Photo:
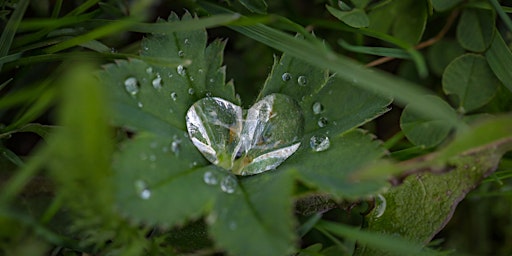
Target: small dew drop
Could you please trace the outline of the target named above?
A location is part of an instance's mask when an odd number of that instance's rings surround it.
[[[180,50],[179,52],[178,50],[178,56],[180,57],[184,57],[185,55],[184,51]]]
[[[177,72],[178,74],[183,76],[183,74],[184,76],[186,72],[184,66],[182,65],[178,65],[177,68]]]
[[[139,108],[142,108],[143,107],[143,103],[139,101],[137,104]]]
[[[214,172],[208,171],[206,172],[205,172],[203,176],[203,180],[206,184],[211,185],[217,185],[219,183],[217,175]]]
[[[377,218],[381,217],[384,213],[386,209],[386,201],[385,197],[380,194],[379,193],[375,199],[375,217]]]
[[[202,69],[198,69],[198,73],[200,74],[204,73],[204,70]]]
[[[305,86],[307,83],[308,82],[306,77],[304,76],[299,76],[297,80],[297,81],[300,86]]]
[[[210,78],[209,81],[210,83],[214,83],[216,81],[212,78]]]
[[[289,73],[283,73],[282,77],[281,75],[282,80],[286,82],[287,81],[289,81],[292,77],[293,76]]]
[[[326,136],[320,136],[314,135],[316,136],[312,136],[310,140],[310,146],[315,152],[319,152],[327,150],[330,146],[330,141],[328,137]]]
[[[184,44],[186,45],[190,45],[190,42],[188,38],[186,39],[184,39]]]
[[[313,112],[316,116],[317,115],[323,112],[324,108],[322,104],[319,102],[315,102],[312,107]]]
[[[114,54],[117,53],[117,49],[116,49],[112,47],[110,50],[110,53]]]
[[[152,67],[148,67],[146,70],[147,75],[148,74],[152,74],[153,72],[153,68]]]
[[[234,221],[230,221],[229,224],[229,228],[230,230],[234,230],[237,229],[237,223]]]
[[[178,154],[180,149],[181,140],[177,138],[175,138],[171,143],[171,150],[174,154]]]
[[[322,128],[328,125],[328,119],[324,117],[320,117],[318,121],[318,125],[321,129]]]
[[[193,95],[195,92],[193,88],[189,88],[188,90],[188,94],[191,95]]]
[[[177,93],[176,92],[172,92],[170,95],[173,101],[176,101],[177,99]]]
[[[134,77],[128,77],[124,82],[125,88],[128,93],[133,96],[137,95],[137,94],[139,91],[139,87],[137,79]]]
[[[222,191],[226,193],[231,194],[235,192],[237,186],[237,182],[236,178],[231,175],[226,175],[222,180],[220,184],[221,188]]]
[[[145,200],[149,199],[151,196],[151,191],[148,187],[147,183],[145,181],[141,180],[137,180],[135,183],[135,187],[137,195],[141,198]]]
[[[152,153],[149,157],[149,160],[153,162],[154,161],[156,161],[156,156],[153,154]]]
[[[162,87],[162,78],[159,76],[156,77],[158,78],[155,78],[152,82],[153,87],[158,90],[160,90]]]
[[[211,92],[207,92],[206,95],[206,97],[212,97],[213,95]]]

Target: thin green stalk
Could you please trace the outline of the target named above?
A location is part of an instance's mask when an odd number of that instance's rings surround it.
[[[5,28],[0,37],[0,57],[3,57],[7,55],[11,46],[18,27],[24,15],[29,3],[29,0],[20,0],[16,8],[13,12]],[[0,71],[2,68],[2,63],[0,63]]]

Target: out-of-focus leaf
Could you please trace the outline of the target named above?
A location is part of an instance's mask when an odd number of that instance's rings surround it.
[[[510,70],[512,66],[512,53],[510,49],[505,42],[501,35],[497,32],[495,32],[495,35],[490,47],[485,54],[487,61],[492,70],[498,79],[512,92],[512,73]]]
[[[363,9],[355,8],[349,11],[345,11],[339,10],[328,5],[326,5],[326,7],[329,12],[330,13],[341,21],[352,27],[357,28],[368,27],[369,25],[369,19],[364,10]]]
[[[441,143],[448,135],[453,128],[453,126],[443,118],[426,118],[413,112],[407,105],[402,114],[400,121],[400,126],[408,140],[417,145],[425,147],[432,147]],[[434,101],[445,108],[445,111],[450,112],[452,116],[451,118],[458,118],[456,112],[451,107],[451,106],[437,96],[424,96],[430,101]]]
[[[430,1],[432,5],[435,10],[440,12],[448,10],[452,8],[463,1],[464,0],[430,0]]]
[[[381,198],[377,200],[375,208],[366,217],[368,230],[402,237],[408,240],[426,245],[446,224],[450,219],[457,205],[465,196],[471,190],[485,177],[495,170],[503,154],[512,149],[512,138],[510,132],[512,128],[512,119],[508,116],[489,121],[470,130],[458,138],[438,155],[428,156],[409,161],[404,167],[404,171],[410,171],[407,166],[414,168],[421,166],[423,170],[439,170],[439,166],[445,166],[446,173],[423,173],[412,175],[406,178],[402,184],[389,190]],[[384,255],[382,251],[378,251],[367,247],[361,247],[359,255]],[[436,159],[428,163],[428,159]]]
[[[445,39],[440,41],[428,48],[427,53],[427,61],[429,65],[432,72],[441,77],[447,65],[451,62],[457,57],[464,54],[464,49],[454,40]]]
[[[488,48],[492,40],[494,32],[495,14],[493,11],[480,9],[467,8],[463,11],[458,23],[456,32],[458,40],[461,46],[467,50],[477,52],[483,52]]]
[[[265,0],[237,0],[249,10],[256,13],[263,14],[267,12],[267,4]]]
[[[241,179],[233,194],[223,193],[216,201],[212,212],[207,219],[211,226],[209,230],[219,246],[226,249],[231,255],[274,255],[278,256],[292,254],[294,247],[294,234],[293,203],[290,199],[293,189],[293,172],[287,171],[276,171]]]
[[[408,43],[414,45],[419,42],[423,34],[426,24],[428,13],[427,1],[405,0],[396,0],[380,6],[369,13],[370,24],[369,28],[380,32],[389,33],[395,37]]]
[[[11,47],[11,45],[14,39],[15,34],[20,23],[30,2],[29,0],[22,0],[17,3],[16,7],[4,28],[0,36],[0,58],[7,55]],[[0,71],[2,68],[3,63],[0,63]]]
[[[457,96],[458,101],[457,103],[459,111],[463,113],[472,111],[484,105],[492,99],[499,85],[499,81],[494,75],[485,58],[482,56],[474,54],[466,54],[457,58],[448,65],[445,70],[442,81],[444,90],[446,94],[453,94]]]

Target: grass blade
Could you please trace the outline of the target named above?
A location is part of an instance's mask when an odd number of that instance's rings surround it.
[[[16,8],[13,12],[5,28],[0,37],[0,57],[5,57],[8,53],[14,38],[15,34],[20,23],[24,15],[29,3],[29,0],[20,0]],[[2,63],[0,63],[0,71],[2,68]]]

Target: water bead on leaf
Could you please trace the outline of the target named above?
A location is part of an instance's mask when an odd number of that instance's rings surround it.
[[[320,128],[322,128],[328,125],[328,119],[324,117],[320,117],[317,123]]]
[[[290,73],[283,73],[282,77],[281,77],[283,81],[289,81],[292,77]]]
[[[186,71],[185,73],[185,69],[183,65],[178,65],[177,68],[177,72],[178,74],[183,76],[184,74],[185,76]]]
[[[203,176],[203,180],[206,184],[211,185],[215,185],[219,183],[218,177],[216,173],[211,171],[206,171]]]
[[[238,185],[237,182],[236,178],[231,175],[226,175],[221,181],[221,182],[220,186],[222,191],[226,193],[231,194],[235,192]]]
[[[137,180],[135,183],[135,187],[137,195],[142,199],[146,200],[150,198],[151,196],[151,191],[148,187],[147,183],[145,181],[141,180]]]
[[[162,78],[159,76],[157,76],[154,80],[153,78],[152,84],[155,89],[160,90],[162,87]]]
[[[254,104],[247,112],[246,118],[244,120],[242,108],[221,98],[213,97],[204,98],[194,103],[187,113],[186,122],[189,136],[194,144],[207,160],[237,175],[252,175],[276,168],[299,148],[304,126],[304,121],[300,107],[293,99],[285,95],[277,94],[271,94]]]
[[[323,105],[321,103],[317,102],[315,102],[312,106],[313,113],[316,115],[317,115],[323,112]]]
[[[134,77],[128,77],[124,82],[125,89],[130,95],[134,96],[138,94],[139,90],[139,85],[137,79]]]
[[[308,81],[306,77],[304,76],[299,76],[297,80],[297,82],[300,86],[304,86],[306,85]]]
[[[314,135],[316,136],[312,136],[310,140],[310,147],[311,147],[313,151],[318,152],[324,151],[328,149],[330,146],[330,142],[329,137],[328,137],[324,135]]]

